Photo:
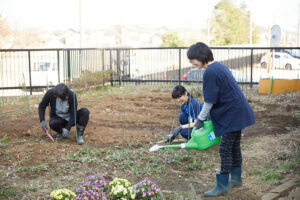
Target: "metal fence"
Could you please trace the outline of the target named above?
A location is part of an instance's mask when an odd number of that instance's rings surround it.
[[[101,85],[108,81],[110,84],[119,83],[155,83],[159,82],[163,83],[181,83],[202,82],[201,74],[194,70],[186,56],[187,48],[174,47],[172,48],[101,48],[77,49],[0,49],[0,97],[21,95],[25,88],[31,94],[39,93],[41,89],[51,87],[60,82],[66,82],[71,83],[75,80],[78,80],[87,73],[106,72],[110,74],[109,80],[103,78]],[[299,79],[300,75],[300,48],[290,48],[286,47],[276,48],[212,47],[215,60],[223,63],[229,67],[237,81],[241,84],[246,84],[252,87],[253,85],[258,83],[261,78],[270,78]],[[85,86],[87,81],[90,77],[85,77]],[[102,77],[106,73],[101,73]],[[191,75],[196,72],[196,75]]]

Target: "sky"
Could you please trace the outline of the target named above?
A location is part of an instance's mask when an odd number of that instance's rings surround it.
[[[220,0],[82,0],[82,26],[84,30],[89,29],[100,29],[117,24],[130,25],[142,25],[154,27],[158,27],[165,26],[169,28],[187,27],[202,28],[206,28],[208,16],[212,14],[213,6]],[[79,0],[0,0],[0,13],[12,27],[22,30],[28,27],[41,27],[47,30],[52,30],[73,28],[79,31],[80,17]],[[298,32],[298,28],[300,0],[234,0],[235,3],[243,2],[251,9],[254,23],[261,26],[267,27],[276,24],[289,31]]]

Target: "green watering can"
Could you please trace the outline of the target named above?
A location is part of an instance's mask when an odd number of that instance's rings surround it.
[[[191,139],[186,143],[177,144],[173,145],[167,145],[163,146],[155,145],[150,148],[149,152],[155,151],[159,149],[166,148],[175,148],[192,149],[203,150],[208,148],[219,142],[221,139],[221,137],[216,137],[214,133],[213,126],[211,121],[205,121],[202,128],[198,130],[194,127],[191,134]]]

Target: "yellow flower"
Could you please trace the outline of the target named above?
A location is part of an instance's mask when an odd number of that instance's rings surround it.
[[[126,195],[127,194],[127,190],[126,189],[123,191],[123,195]]]

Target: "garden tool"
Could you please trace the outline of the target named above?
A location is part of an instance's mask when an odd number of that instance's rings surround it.
[[[167,145],[161,146],[157,145],[157,144],[151,147],[149,151],[152,152],[152,151],[156,151],[163,148],[177,148],[192,149],[203,150],[208,148],[219,142],[221,139],[221,137],[216,137],[214,133],[213,127],[211,121],[205,121],[202,128],[198,129],[197,131],[195,127],[194,127],[191,134],[191,139],[186,143],[177,144],[173,145]]]
[[[47,129],[47,127],[45,130],[48,137],[54,142],[54,139],[53,138],[49,133]]]

